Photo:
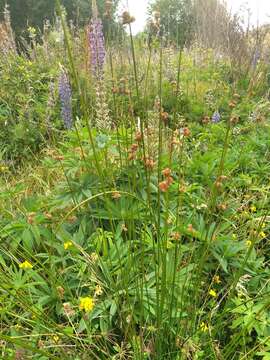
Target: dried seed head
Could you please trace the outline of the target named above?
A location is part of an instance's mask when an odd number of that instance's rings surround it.
[[[179,184],[179,192],[181,193],[185,193],[186,191],[186,186],[182,184]]]
[[[232,125],[236,125],[239,121],[239,116],[232,116],[230,119],[230,124]]]
[[[60,161],[64,160],[64,156],[60,155],[57,155],[53,156],[53,159],[59,161]]]
[[[112,1],[108,0],[105,3],[105,11],[104,16],[108,18],[111,18],[112,14],[112,5],[113,5]]]
[[[217,206],[219,210],[224,211],[227,209],[227,205],[225,204],[218,204],[218,206]]]
[[[128,11],[126,11],[122,13],[122,23],[123,25],[130,24],[135,21],[135,18],[133,16],[132,17]]]
[[[57,292],[60,299],[63,299],[65,291],[63,287],[62,286],[58,286],[57,288]]]
[[[36,214],[35,212],[30,212],[32,213],[29,213],[27,219],[27,221],[31,226],[34,222],[34,218]]]
[[[114,191],[112,194],[112,198],[117,200],[117,199],[121,198],[121,195],[119,191]]]
[[[47,212],[46,213],[45,211],[44,216],[47,220],[51,220],[53,217],[51,213]]]
[[[75,311],[73,310],[71,305],[69,304],[71,303],[64,303],[63,306],[64,312],[67,317],[71,317],[75,315]]]

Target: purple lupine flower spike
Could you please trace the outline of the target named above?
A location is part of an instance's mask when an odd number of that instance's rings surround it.
[[[103,67],[104,67],[106,51],[105,50],[105,42],[103,32],[103,27],[102,22],[100,18],[98,18],[96,3],[97,2],[93,1],[93,18],[90,24],[88,34],[89,46],[91,54],[91,67],[93,74],[97,77],[101,77],[103,72]]]
[[[212,121],[213,123],[217,123],[221,120],[221,116],[218,110],[216,111],[215,111],[212,117]]]
[[[71,88],[67,72],[63,69],[61,69],[61,72],[59,78],[59,93],[61,105],[61,115],[66,129],[70,129],[72,126],[73,121],[72,116],[72,95]]]

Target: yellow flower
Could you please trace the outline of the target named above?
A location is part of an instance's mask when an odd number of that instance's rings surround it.
[[[94,302],[92,298],[90,297],[82,297],[80,298],[80,302],[79,306],[80,310],[83,310],[87,312],[91,312],[93,310],[94,306]]]
[[[215,275],[213,278],[213,282],[217,284],[220,284],[221,283],[220,276],[219,275]]]
[[[249,247],[252,245],[252,241],[251,240],[247,240],[246,242],[246,246]]]
[[[217,294],[215,290],[211,289],[209,291],[209,295],[215,298],[217,297]]]
[[[202,332],[207,332],[208,330],[208,325],[204,322],[203,321],[200,325],[200,328]]]
[[[33,267],[33,265],[29,262],[27,260],[25,261],[19,265],[19,268],[24,269],[32,269]]]
[[[73,243],[70,241],[68,241],[64,243],[64,249],[66,250],[73,246]]]
[[[59,336],[55,335],[53,337],[53,341],[56,343],[58,343],[59,339]]]
[[[99,296],[102,295],[103,291],[100,285],[96,285],[94,294],[95,296]]]
[[[261,238],[265,238],[266,236],[265,232],[263,231],[262,230],[259,234]]]
[[[256,212],[257,209],[255,205],[251,205],[250,208],[251,212]]]
[[[8,170],[8,167],[6,166],[0,166],[0,172],[4,172]]]
[[[235,241],[237,239],[237,235],[233,233],[232,236],[232,237]]]

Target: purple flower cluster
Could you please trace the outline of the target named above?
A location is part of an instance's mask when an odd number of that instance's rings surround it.
[[[61,105],[61,115],[66,129],[70,129],[72,126],[73,121],[72,118],[72,95],[71,88],[68,76],[65,70],[63,68],[59,77],[59,93]]]
[[[97,77],[101,77],[103,72],[103,68],[105,61],[105,54],[106,56],[105,48],[105,44],[103,32],[103,26],[101,21],[99,18],[95,18],[91,20],[91,22],[88,33],[88,37],[90,50],[91,54],[90,53],[91,59],[91,68],[93,72],[93,74]]]
[[[221,120],[221,116],[219,112],[220,111],[215,111],[213,115],[212,116],[212,121],[213,123],[217,123]]]

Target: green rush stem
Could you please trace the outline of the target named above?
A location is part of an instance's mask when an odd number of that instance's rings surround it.
[[[113,108],[115,127],[116,125],[117,141],[118,145],[119,153],[121,167],[122,169],[123,164],[121,146],[120,137],[119,133],[118,120],[118,115],[116,103],[116,96],[114,92],[113,93]],[[113,66],[112,53],[111,48],[109,52],[110,67],[112,79],[112,83],[113,89],[115,86],[114,70]]]
[[[175,245],[174,262],[173,271],[172,292],[170,310],[169,323],[171,323],[172,317],[172,312],[174,293],[175,285],[174,287],[175,282],[177,266],[177,256],[180,245],[180,243],[181,237],[177,242],[176,247]],[[181,174],[181,169],[183,169],[182,162],[183,164],[184,142],[184,137],[180,147],[178,164],[179,168],[179,173],[178,180],[179,186],[180,186],[182,182],[183,174]],[[181,72],[182,54],[182,49],[180,49],[179,54],[178,60],[177,77],[176,100],[177,101],[179,93],[180,87],[180,76]],[[182,195],[180,191],[179,194],[177,201],[176,219],[176,223],[175,227],[177,231],[179,221],[179,214],[181,207],[181,205]],[[175,106],[173,115],[174,121],[174,125],[176,122],[176,116],[178,108],[176,107]],[[173,147],[172,150],[173,152]],[[172,161],[172,156],[171,159]]]
[[[145,163],[146,157],[145,140],[144,135],[144,129],[143,125],[144,117],[140,119],[140,130],[142,138],[142,145],[144,165],[144,169],[147,186],[148,208],[149,214],[153,213],[151,212],[151,202],[150,179],[150,174],[147,170]],[[132,55],[133,65],[136,89],[137,99],[138,105],[140,101],[139,85],[138,80],[137,69],[134,44],[131,28],[131,25],[129,24],[130,39],[131,43]],[[150,69],[152,52],[150,48],[146,74],[145,86],[144,99],[145,109],[145,113],[147,113],[147,97],[146,95]],[[141,295],[143,299],[144,277],[144,258],[142,260],[143,272],[142,287],[141,289],[142,293]],[[159,280],[159,275],[155,268],[155,274],[157,285]],[[153,246],[154,256],[156,259],[155,250],[155,242],[153,238]],[[141,308],[141,315],[143,319],[143,305]],[[158,291],[157,293],[157,299],[158,297]],[[159,308],[158,304],[156,308]],[[157,305],[159,302],[157,300]],[[142,347],[142,342],[141,345]]]
[[[181,236],[180,234],[180,237],[175,247],[174,260],[173,272],[172,291],[171,301],[170,310],[169,323],[171,323],[172,317],[172,313],[175,285],[174,287],[176,276],[178,255],[180,246]],[[181,174],[181,169],[183,169],[182,163],[183,164],[184,143],[184,141],[181,145],[179,153],[179,162],[178,160],[179,166],[179,174],[178,179],[179,187],[182,182],[183,176],[183,174]],[[176,219],[176,223],[175,227],[177,231],[177,229],[179,225],[180,220],[180,216],[179,215],[182,203],[182,194],[180,191],[179,193],[177,201]]]
[[[160,290],[163,288],[161,283],[161,288],[160,287],[160,268],[159,270],[160,265],[162,245],[160,228],[161,226],[161,191],[158,186],[158,204],[157,209],[158,213],[157,230],[157,249],[158,254],[157,258],[158,276],[158,281],[156,285],[157,310],[157,317],[158,339],[158,350],[161,351],[162,341],[161,325],[162,307],[159,305],[163,302],[162,298],[164,297],[160,294]],[[162,119],[161,115],[162,103],[162,79],[163,59],[162,44],[160,44],[160,50],[159,73],[159,99],[160,103],[159,114],[159,123],[158,146],[158,184],[160,183],[161,179],[162,153],[163,142],[162,135]],[[160,296],[161,295],[161,300],[159,296]]]

